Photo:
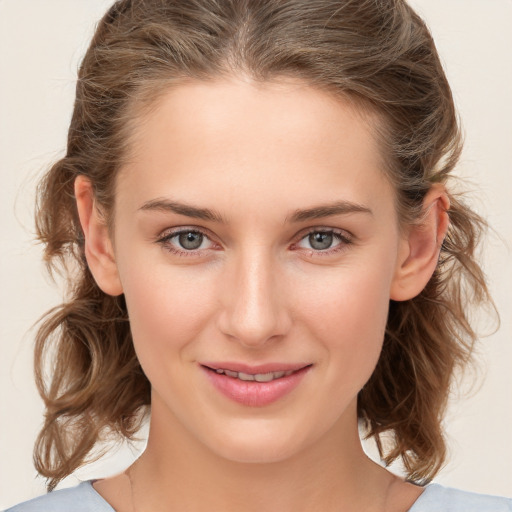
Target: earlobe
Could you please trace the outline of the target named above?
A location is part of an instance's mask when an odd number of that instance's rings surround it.
[[[432,276],[437,266],[441,247],[449,226],[449,219],[448,212],[450,204],[444,186],[440,184],[434,184],[426,195],[423,202],[423,213],[421,222],[416,225],[411,226],[407,236],[403,239],[400,250],[395,273],[391,288],[390,299],[397,301],[403,301],[411,299],[420,294]]]
[[[80,175],[75,180],[75,195],[78,213],[85,239],[85,254],[89,268],[97,284],[106,294],[114,296],[121,295],[123,291],[119,276],[112,243],[105,220],[97,207],[91,182],[84,176]]]

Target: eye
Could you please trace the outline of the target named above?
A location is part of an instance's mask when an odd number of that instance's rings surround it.
[[[200,251],[213,248],[215,244],[211,241],[205,233],[196,229],[181,229],[165,233],[162,237],[157,240],[157,242],[163,245],[165,249],[173,253],[184,255],[193,255]]]
[[[199,249],[203,242],[205,238],[203,234],[199,232],[190,231],[188,232],[182,232],[172,238],[177,238],[178,243],[182,248],[190,250],[194,250]]]
[[[316,229],[311,231],[296,244],[296,247],[308,250],[312,253],[316,253],[331,254],[346,249],[352,242],[351,236],[347,233],[339,231],[323,229]]]
[[[308,235],[308,242],[314,250],[325,250],[331,247],[334,240],[334,236],[333,232],[316,232]]]

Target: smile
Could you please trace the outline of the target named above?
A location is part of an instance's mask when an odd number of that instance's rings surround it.
[[[263,371],[258,367],[259,372],[250,371],[247,366],[244,371],[219,367],[214,368],[204,365],[200,365],[213,388],[232,401],[245,406],[254,407],[263,407],[279,400],[289,394],[298,387],[304,377],[313,366],[309,365],[293,365],[296,367],[269,371],[269,365]],[[241,365],[225,364],[231,368]]]
[[[264,373],[251,374],[242,372],[238,372],[225,369],[216,369],[215,372],[219,374],[224,374],[230,377],[239,379],[245,381],[269,382],[292,374],[295,370],[284,371],[280,371]]]

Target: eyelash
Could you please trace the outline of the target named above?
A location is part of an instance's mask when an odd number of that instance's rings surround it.
[[[319,228],[312,228],[304,234],[302,234],[298,242],[294,243],[293,246],[297,245],[312,234],[317,233],[332,234],[333,240],[339,242],[338,244],[331,248],[323,250],[307,249],[302,249],[307,251],[308,255],[315,257],[323,257],[341,253],[348,249],[349,246],[353,244],[353,236],[347,232],[333,229]]]
[[[298,241],[292,244],[293,247],[297,246],[300,242],[312,234],[317,233],[333,234],[333,239],[340,243],[335,246],[326,250],[304,249],[311,256],[328,256],[345,251],[353,242],[353,236],[347,232],[333,229],[317,228],[313,228],[301,235]],[[197,228],[181,228],[174,231],[168,232],[155,241],[163,246],[169,252],[178,256],[191,257],[197,257],[205,249],[186,250],[177,248],[169,242],[180,234],[189,233],[199,234],[211,241],[207,232]]]
[[[178,256],[190,257],[191,256],[199,256],[199,253],[203,250],[191,250],[179,249],[170,243],[171,240],[181,234],[191,233],[200,234],[205,238],[211,241],[209,236],[207,232],[197,228],[181,228],[174,231],[166,232],[162,237],[157,240],[157,243],[161,244],[167,251]]]

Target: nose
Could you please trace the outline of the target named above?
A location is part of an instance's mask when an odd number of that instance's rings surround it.
[[[291,321],[288,309],[286,305],[286,294],[280,278],[278,265],[263,249],[257,250],[253,249],[231,261],[226,267],[220,295],[222,307],[219,317],[219,328],[226,335],[237,340],[241,344],[248,348],[258,348],[285,335],[291,327]]]

